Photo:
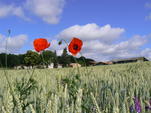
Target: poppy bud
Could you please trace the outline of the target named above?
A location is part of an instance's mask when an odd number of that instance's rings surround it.
[[[58,45],[61,45],[62,44],[62,40],[61,39],[58,43]]]

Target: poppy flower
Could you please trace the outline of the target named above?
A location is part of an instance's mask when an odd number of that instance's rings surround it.
[[[50,45],[50,44],[46,39],[42,38],[37,38],[39,39],[35,39],[33,43],[34,47],[34,49],[38,52],[42,51],[49,47]]]
[[[80,52],[83,44],[82,40],[79,39],[74,37],[70,43],[68,47],[69,52],[73,53],[71,54],[75,56],[78,52]]]

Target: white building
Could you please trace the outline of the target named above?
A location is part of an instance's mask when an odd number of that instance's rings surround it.
[[[48,65],[49,70],[50,68],[54,68],[54,63],[50,63],[52,64]]]

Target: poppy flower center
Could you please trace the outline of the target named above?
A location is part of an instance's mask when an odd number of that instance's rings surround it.
[[[74,50],[78,50],[78,45],[76,44],[74,44],[73,48]]]

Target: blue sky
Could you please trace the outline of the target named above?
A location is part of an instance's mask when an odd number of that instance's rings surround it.
[[[11,28],[11,38],[9,38],[8,44],[10,49],[9,51],[13,53],[24,53],[29,49],[33,50],[32,41],[37,38],[41,37],[46,38],[51,42],[50,50],[57,50],[57,53],[60,54],[65,45],[57,46],[57,41],[61,38],[63,38],[69,42],[73,37],[77,37],[83,40],[84,43],[82,51],[83,55],[87,57],[92,58],[96,60],[101,60],[105,61],[117,58],[126,58],[131,57],[144,56],[150,59],[151,57],[151,44],[150,46],[151,38],[151,0],[22,0],[24,1],[16,0],[1,0],[0,3],[0,52],[4,51],[5,44],[5,40],[7,36],[7,30]]]

